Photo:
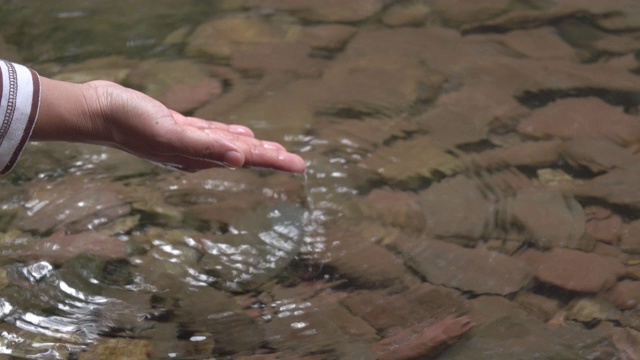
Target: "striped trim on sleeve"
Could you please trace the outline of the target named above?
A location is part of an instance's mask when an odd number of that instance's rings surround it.
[[[31,134],[36,122],[40,100],[40,82],[38,74],[34,71],[24,66],[6,61],[0,60],[0,174],[5,174],[13,168]]]

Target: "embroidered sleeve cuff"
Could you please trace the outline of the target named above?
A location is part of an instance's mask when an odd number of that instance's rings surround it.
[[[35,125],[40,101],[40,83],[38,73],[24,66],[6,61],[0,60],[0,174],[5,174],[11,170],[17,161],[25,144],[28,140]]]

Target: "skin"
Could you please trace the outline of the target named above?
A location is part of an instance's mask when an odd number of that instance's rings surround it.
[[[143,93],[106,81],[94,81],[83,84],[74,84],[41,77],[41,102],[37,121],[30,140],[35,141],[64,141],[108,145],[122,150],[144,159],[163,165],[190,172],[217,167],[258,167],[297,173],[305,172],[305,163],[299,156],[288,152],[283,146],[275,142],[257,139],[249,128],[239,125],[230,125],[198,118],[183,116]]]

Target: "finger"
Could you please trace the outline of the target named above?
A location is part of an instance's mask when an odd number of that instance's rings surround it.
[[[245,167],[260,167],[292,172],[304,172],[305,168],[304,161],[298,156],[287,152],[282,145],[273,142],[263,141],[250,137],[230,133],[222,130],[216,131],[202,131],[191,127],[179,128],[172,130],[172,135],[164,137],[168,144],[161,149],[162,154],[166,156],[182,156],[189,159],[219,164],[234,168]]]
[[[209,129],[218,130],[224,130],[235,134],[253,137],[255,136],[252,130],[245,126],[233,124],[227,124],[219,122],[193,117],[185,116],[175,111],[171,110],[173,116],[175,121],[180,125],[184,125],[194,127],[203,130]]]
[[[251,167],[275,169],[290,172],[301,173],[306,170],[306,166],[304,160],[298,155],[290,153],[283,149],[264,146],[264,142],[258,140],[259,144],[245,144],[239,145],[244,154],[244,167]]]

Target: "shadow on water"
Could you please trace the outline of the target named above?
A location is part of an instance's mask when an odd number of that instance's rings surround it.
[[[29,144],[14,172],[0,179],[0,353],[17,358],[70,359],[293,359],[631,359],[640,357],[640,241],[639,95],[640,5],[631,0],[562,2],[510,1],[479,2],[413,1],[142,1],[61,1],[45,4],[0,0],[0,57],[27,63],[44,75],[67,81],[111,80],[143,91],[185,114],[251,126],[258,136],[278,141],[304,157],[309,167],[304,177],[259,170],[209,170],[191,174],[168,171],[109,148],[74,144]]]

